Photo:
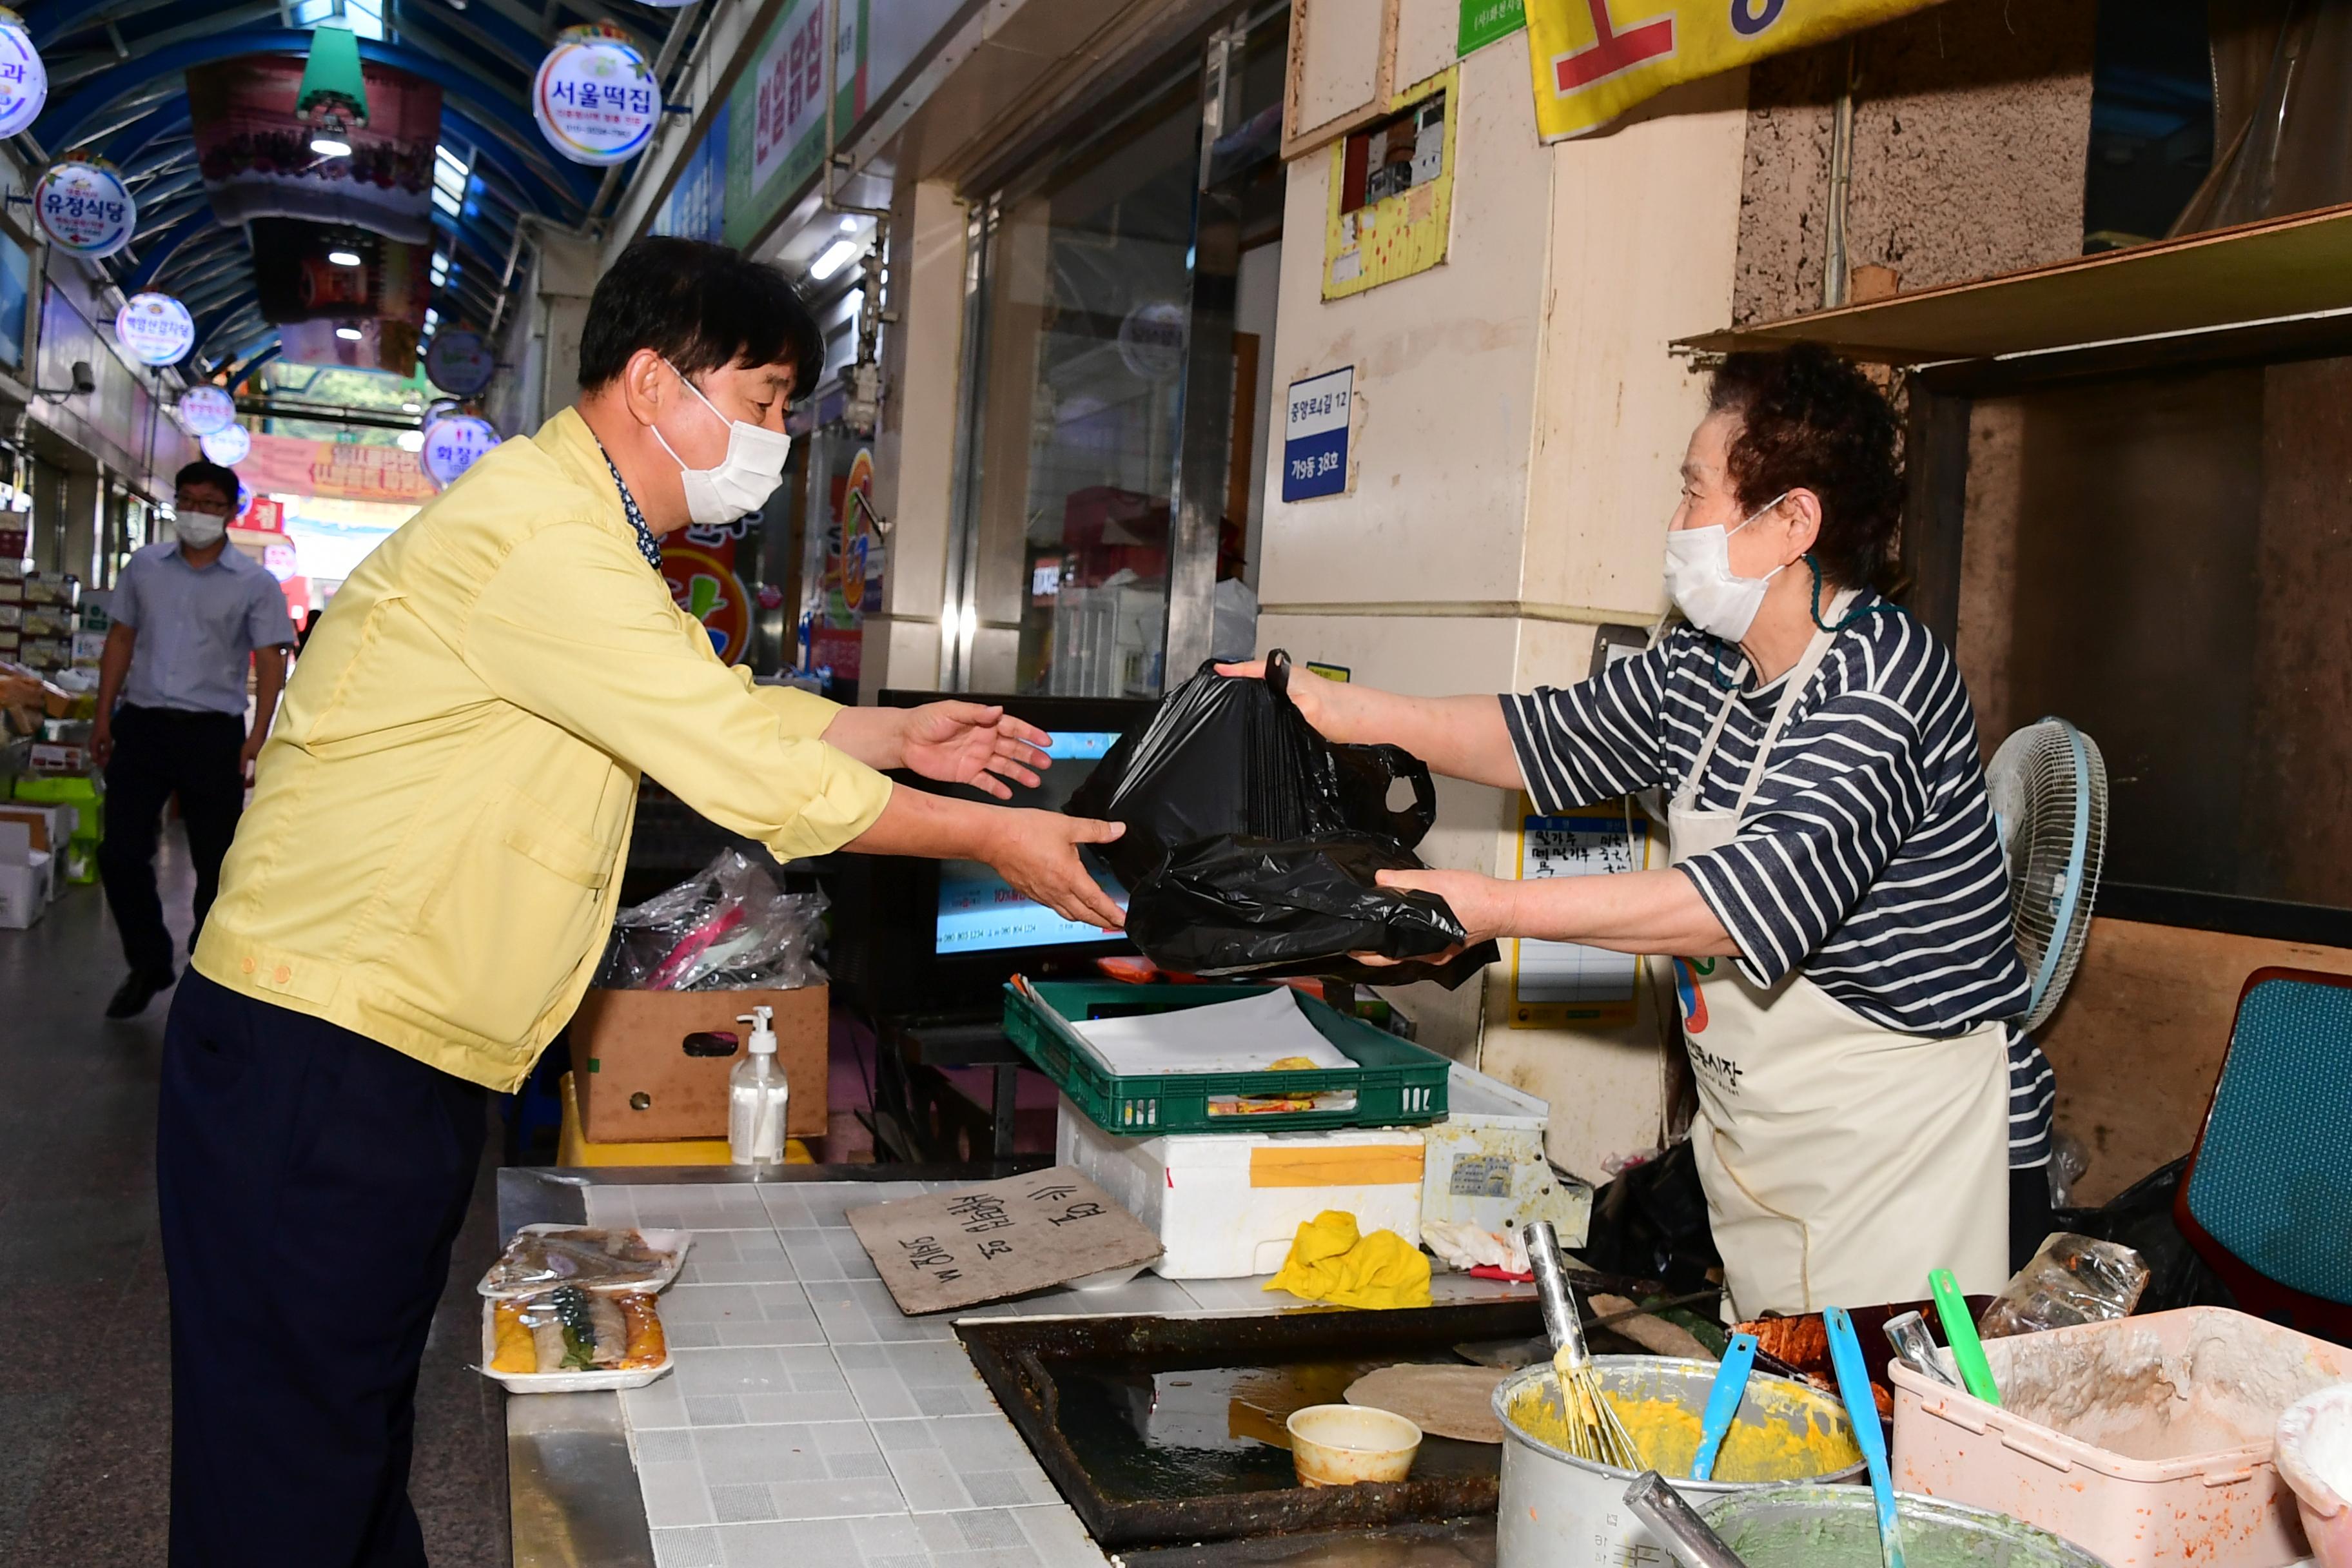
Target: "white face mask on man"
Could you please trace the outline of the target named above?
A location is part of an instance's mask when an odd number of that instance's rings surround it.
[[[725,525],[760,510],[780,484],[791,445],[791,437],[742,420],[730,420],[666,358],[662,362],[713,416],[730,426],[727,451],[718,466],[699,469],[688,467],[656,426],[651,429],[656,440],[680,467],[684,496],[691,522],[707,526]]]
[[[1738,642],[1746,636],[1762,603],[1770,582],[1786,565],[1760,578],[1743,577],[1732,571],[1727,540],[1788,499],[1786,491],[1728,531],[1721,524],[1668,531],[1664,580],[1672,601],[1695,627],[1727,641]]]
[[[228,520],[225,515],[188,510],[177,510],[173,520],[174,535],[182,547],[201,550],[215,544],[224,537]]]

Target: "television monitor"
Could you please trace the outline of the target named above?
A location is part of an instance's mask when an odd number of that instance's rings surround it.
[[[993,1007],[1003,983],[1016,973],[1036,976],[1091,973],[1097,958],[1135,952],[1126,940],[1070,921],[1015,893],[985,864],[848,856],[840,874],[832,953],[835,984],[868,1016]],[[961,694],[955,700],[996,704],[1052,735],[1052,763],[1035,790],[1016,787],[1013,805],[1057,812],[1123,733],[1149,722],[1158,705],[1155,701]],[[946,785],[900,773],[897,783],[954,797],[998,804],[976,787]],[[886,690],[877,699],[883,707],[910,707],[942,700],[940,693]],[[1125,894],[1105,865],[1089,856],[1090,868],[1122,904]]]

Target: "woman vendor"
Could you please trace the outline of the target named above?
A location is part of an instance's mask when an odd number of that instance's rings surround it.
[[[1412,699],[1291,671],[1288,689],[1307,720],[1334,742],[1399,743],[1450,775],[1528,794],[1547,814],[1657,787],[1666,795],[1672,868],[1526,882],[1452,870],[1382,874],[1383,882],[1442,894],[1475,941],[1511,936],[1577,942],[1637,954],[1671,954],[1699,1101],[1692,1143],[1733,1306],[1742,1317],[1920,1299],[1934,1268],[1952,1268],[1965,1291],[1996,1291],[2011,1268],[2013,1200],[2021,1247],[2038,1246],[2047,1210],[2049,1080],[2038,1052],[2008,1024],[2025,1009],[2030,984],[2012,942],[2005,862],[1989,805],[1971,704],[1951,653],[1916,620],[1873,591],[1888,567],[1903,494],[1894,410],[1860,373],[1817,348],[1731,356],[1711,379],[1707,411],[1690,440],[1665,550],[1665,587],[1683,618],[1648,649],[1576,686],[1501,698]]]

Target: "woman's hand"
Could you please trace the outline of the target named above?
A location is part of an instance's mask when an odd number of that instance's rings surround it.
[[[1465,941],[1439,954],[1426,955],[1425,962],[1444,963],[1467,949],[1501,936],[1517,934],[1517,904],[1521,884],[1471,872],[1437,869],[1382,870],[1377,874],[1378,886],[1401,890],[1433,893],[1444,900],[1465,931]],[[1360,963],[1378,967],[1391,966],[1402,961],[1368,952],[1351,954]]]
[[[1007,714],[1001,707],[943,700],[908,710],[900,742],[903,766],[928,779],[978,787],[1003,801],[1013,798],[1006,779],[1033,789],[1040,784],[1039,772],[1052,765],[1044,749],[1052,742],[1048,733]]]
[[[1336,731],[1335,727],[1340,721],[1339,695],[1344,690],[1343,683],[1329,680],[1292,661],[1287,670],[1286,691],[1289,699],[1307,723],[1327,739],[1341,742],[1349,738]],[[1235,664],[1221,664],[1216,667],[1217,674],[1229,678],[1265,679],[1266,666],[1265,659]]]
[[[1125,825],[1034,810],[1003,811],[974,807],[989,814],[991,837],[981,857],[1019,894],[1055,910],[1065,918],[1114,932],[1124,925],[1124,912],[1085,865],[1077,846],[1113,842],[1124,834]]]

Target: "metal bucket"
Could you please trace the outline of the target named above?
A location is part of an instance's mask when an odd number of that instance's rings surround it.
[[[1665,1549],[1623,1504],[1622,1496],[1635,1473],[1578,1458],[1522,1429],[1511,1416],[1516,1398],[1554,1380],[1552,1367],[1543,1363],[1515,1373],[1496,1388],[1492,1406],[1507,1435],[1502,1447],[1497,1535],[1497,1568],[1618,1568],[1626,1563],[1672,1561]],[[1597,1357],[1594,1374],[1605,1391],[1622,1402],[1665,1400],[1690,1413],[1694,1429],[1705,1408],[1717,1368],[1712,1362],[1646,1356]],[[1734,1427],[1781,1426],[1794,1436],[1821,1430],[1852,1442],[1852,1425],[1836,1398],[1792,1380],[1759,1373],[1753,1377]],[[1751,1493],[1776,1485],[1776,1481],[1689,1481],[1687,1460],[1669,1478],[1697,1507],[1715,1498]],[[1844,1482],[1863,1475],[1858,1452],[1853,1463],[1823,1474],[1777,1477],[1777,1484],[1816,1479]]]
[[[1874,1498],[1866,1489],[1816,1486],[1748,1489],[1699,1506],[1702,1516],[1749,1568],[1878,1568],[1883,1561]],[[1906,1561],[1922,1568],[2107,1568],[2104,1561],[2049,1532],[1988,1510],[1906,1493],[1898,1500]]]

